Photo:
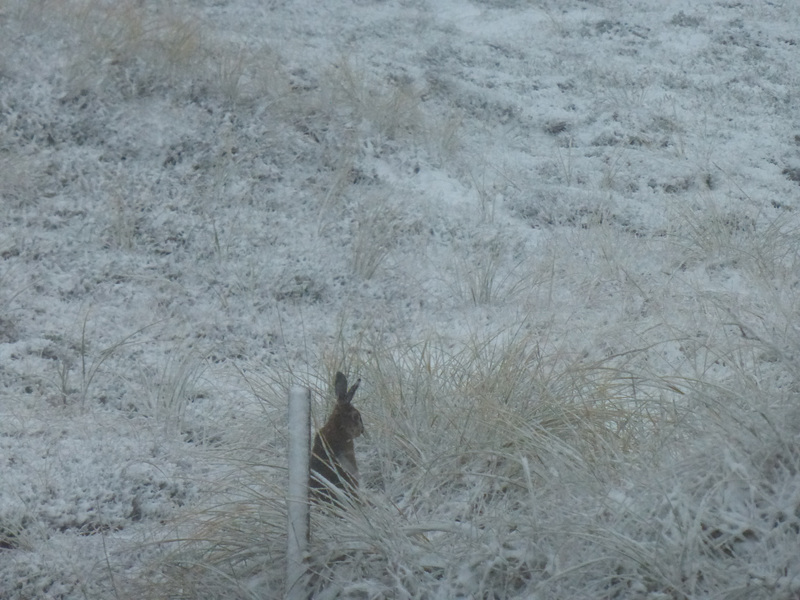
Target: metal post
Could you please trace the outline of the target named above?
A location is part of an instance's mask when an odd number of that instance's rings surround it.
[[[307,567],[306,560],[310,530],[309,503],[310,415],[310,390],[304,387],[294,386],[289,393],[288,419],[289,431],[288,463],[289,469],[289,480],[287,493],[288,527],[286,600],[308,600],[305,585]]]

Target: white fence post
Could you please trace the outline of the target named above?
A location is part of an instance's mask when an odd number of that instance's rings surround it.
[[[304,387],[294,386],[289,393],[288,419],[289,431],[288,463],[289,469],[289,480],[287,494],[288,520],[287,571],[285,599],[290,600],[307,600],[308,596],[305,588],[307,567],[305,559],[308,547],[310,523],[308,498],[309,494],[310,424],[310,390]]]

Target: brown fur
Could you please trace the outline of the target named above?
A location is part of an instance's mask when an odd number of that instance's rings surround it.
[[[340,372],[336,372],[335,389],[337,397],[337,403],[327,421],[315,436],[310,465],[310,486],[312,499],[316,501],[326,501],[341,505],[336,499],[336,492],[330,487],[334,486],[352,498],[357,497],[358,475],[353,439],[365,432],[360,413],[351,403],[355,392],[360,383],[360,379],[348,390],[346,377]]]

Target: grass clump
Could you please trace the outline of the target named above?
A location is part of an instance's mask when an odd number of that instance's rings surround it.
[[[87,89],[102,90],[110,82],[127,97],[148,95],[158,87],[172,84],[195,72],[202,59],[205,42],[202,24],[190,16],[191,12],[174,5],[162,5],[157,8],[132,0],[117,2],[106,2],[102,0],[63,3],[53,9],[62,14],[73,31],[77,34],[81,51],[74,54],[68,70],[71,87],[77,94]]]
[[[421,90],[417,89],[411,81],[402,78],[386,81],[380,81],[343,58],[333,66],[328,75],[325,91],[329,105],[347,115],[348,121],[359,127],[369,127],[369,133],[375,136],[376,143],[394,140],[407,135],[415,136],[422,134],[424,127],[424,117],[420,106]]]
[[[341,344],[328,367],[349,366],[350,374],[361,376],[364,392],[360,405],[368,437],[357,442],[363,500],[343,512],[312,507],[312,535],[307,585],[313,597],[532,597],[709,597],[730,592],[735,597],[791,597],[798,577],[790,549],[800,527],[800,457],[795,440],[799,413],[791,408],[793,391],[765,403],[753,403],[747,396],[762,392],[747,378],[734,393],[730,387],[649,375],[636,366],[645,349],[593,362],[538,341],[524,326],[487,337],[474,336],[460,347],[435,336],[417,344],[373,342],[367,337]],[[285,532],[283,451],[278,439],[267,458],[252,449],[218,486],[220,502],[191,516],[187,531],[162,561],[160,590],[204,590],[213,597],[262,598],[265,590],[282,590]],[[268,418],[283,418],[278,408],[288,382],[284,381],[270,395]]]
[[[315,597],[369,595],[375,597],[426,597],[433,589],[445,595],[477,590],[511,595],[529,593],[547,572],[561,531],[544,532],[571,510],[583,510],[587,498],[603,497],[612,481],[619,481],[626,458],[647,442],[645,433],[655,429],[651,414],[638,409],[643,402],[662,402],[669,386],[628,372],[618,357],[590,365],[566,353],[547,353],[523,329],[475,339],[459,349],[436,337],[419,344],[372,344],[364,337],[356,344],[342,344],[348,355],[337,360],[363,379],[365,393],[360,405],[369,439],[357,443],[364,501],[343,514],[313,508],[309,584]],[[192,516],[195,524],[165,559],[171,566],[163,589],[181,588],[188,577],[198,589],[227,589],[232,596],[246,598],[268,584],[282,590],[285,531],[283,450],[276,447],[268,458],[251,450],[219,485],[220,495],[230,499]],[[273,391],[276,407],[285,384]],[[271,418],[283,418],[279,411],[270,411]]]

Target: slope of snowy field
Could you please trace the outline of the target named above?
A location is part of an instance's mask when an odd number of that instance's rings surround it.
[[[794,2],[582,0],[0,0],[0,597],[6,599],[281,598],[285,581],[286,393],[296,383],[312,388],[317,426],[329,411],[335,371],[363,378],[357,401],[368,435],[355,442],[365,503],[340,516],[313,509],[308,585],[314,598],[696,598],[799,599],[800,589],[800,12]]]

